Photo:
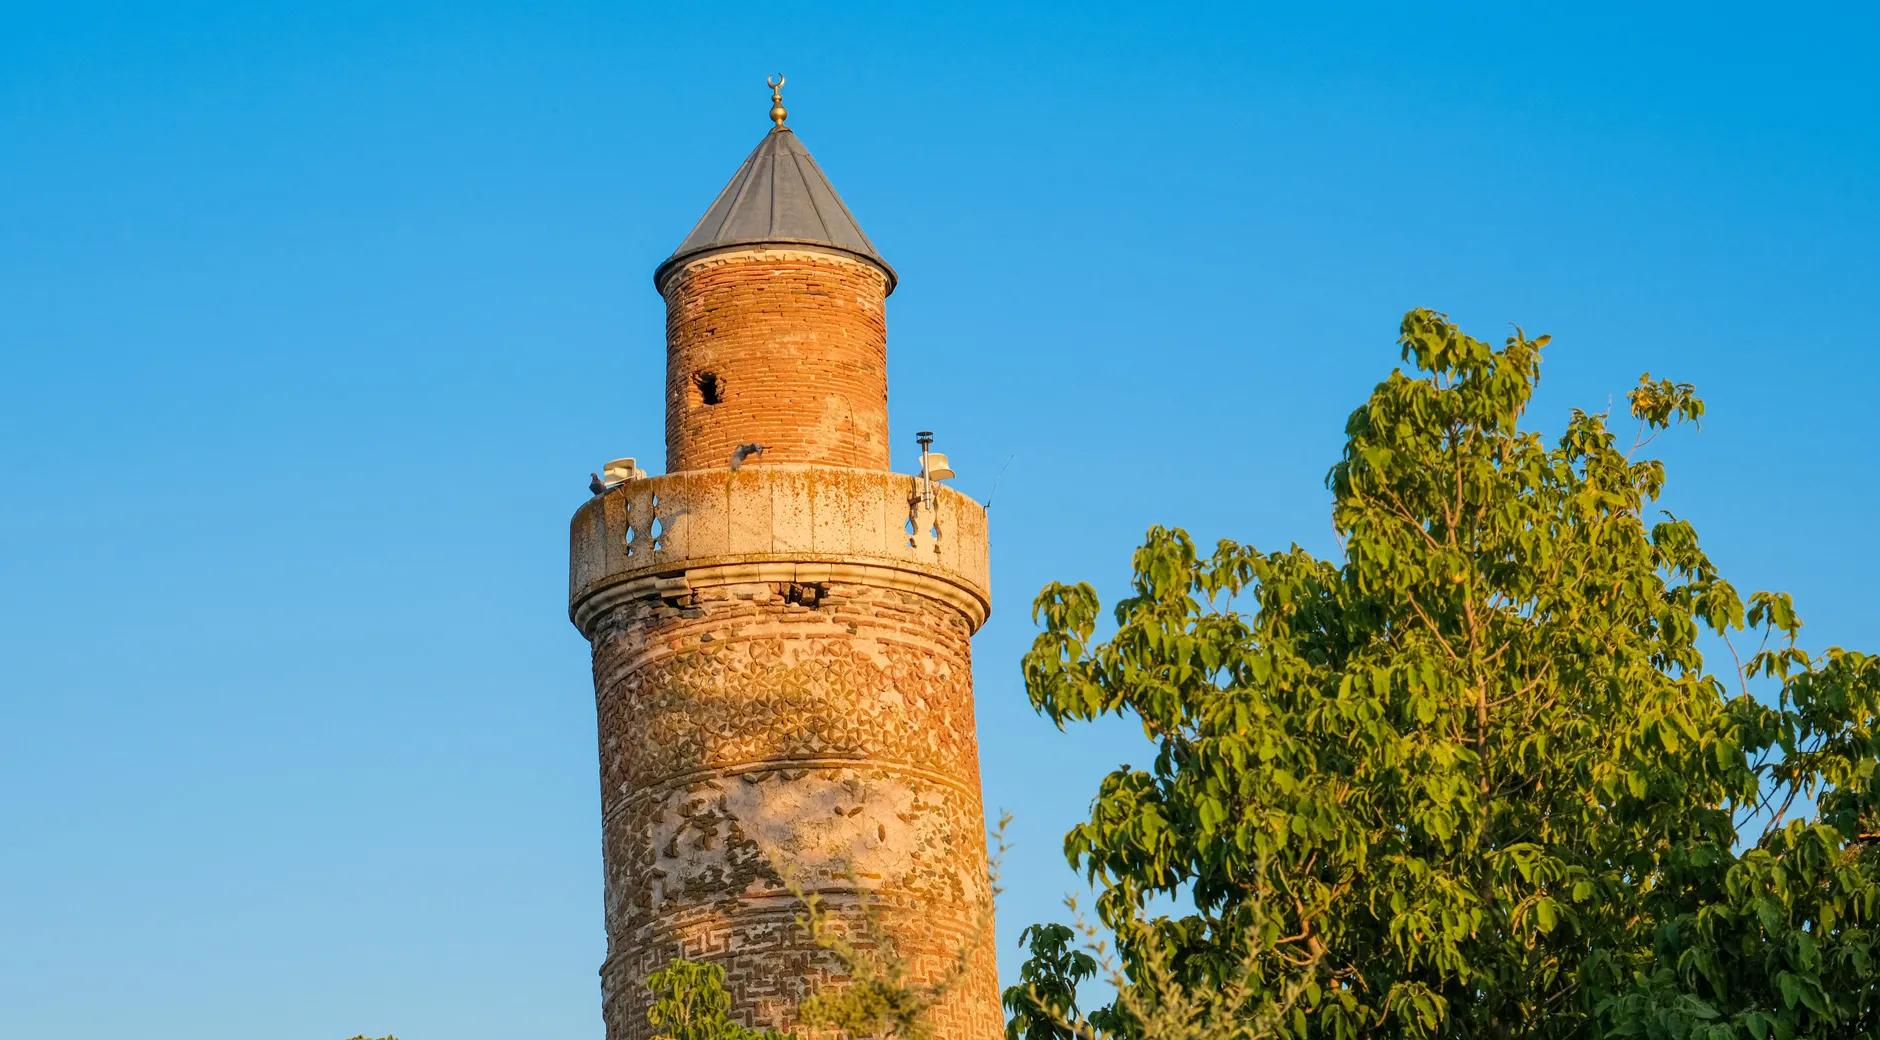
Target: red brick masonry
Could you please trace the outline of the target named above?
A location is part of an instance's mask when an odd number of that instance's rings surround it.
[[[764,461],[888,469],[885,299],[887,278],[876,266],[838,254],[767,247],[704,255],[671,274],[666,282],[668,361],[666,396],[667,472],[726,467],[739,444],[767,444]],[[707,404],[701,382],[715,381],[720,404]]]

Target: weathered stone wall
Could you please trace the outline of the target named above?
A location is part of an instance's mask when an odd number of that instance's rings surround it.
[[[590,620],[602,768],[608,958],[602,972],[609,1040],[645,1040],[645,974],[679,955],[715,959],[726,966],[735,1010],[753,1024],[790,1028],[796,1003],[816,986],[843,981],[840,961],[814,945],[795,922],[799,906],[772,866],[781,865],[801,889],[822,895],[840,928],[861,948],[890,941],[918,978],[937,979],[966,957],[967,970],[933,1020],[943,1040],[994,1040],[1002,1030],[991,938],[968,642],[977,619],[930,595],[863,582],[732,582],[678,587],[617,602]]]
[[[725,467],[740,444],[766,444],[765,461],[888,469],[885,297],[888,277],[873,264],[830,252],[783,248],[761,248],[706,254],[668,275],[663,288],[667,306],[668,359],[666,417],[668,472]]]

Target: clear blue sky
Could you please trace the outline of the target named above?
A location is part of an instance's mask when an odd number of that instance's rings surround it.
[[[603,949],[594,722],[586,646],[565,618],[566,521],[601,459],[661,455],[662,307],[648,279],[766,128],[764,73],[786,71],[792,122],[903,279],[890,305],[891,415],[904,461],[916,428],[935,428],[970,494],[993,497],[995,616],[975,644],[987,806],[1016,812],[1000,953],[1076,884],[1058,845],[1108,767],[1144,756],[1124,726],[1060,735],[1028,710],[1018,672],[1032,596],[1047,579],[1090,579],[1112,594],[1146,525],[1332,551],[1324,477],[1347,414],[1396,361],[1392,334],[1407,307],[1432,305],[1496,340],[1514,323],[1554,334],[1536,421],[1618,400],[1644,370],[1697,383],[1712,405],[1702,431],[1659,441],[1672,462],[1670,498],[1740,585],[1793,590],[1814,644],[1877,645],[1874,418],[1880,302],[1880,22],[1854,5],[1363,5],[1329,13],[1233,6],[949,4],[923,13],[776,4],[0,4],[0,905],[0,1036],[327,1040],[372,1030],[416,1040],[600,1036],[596,971]]]

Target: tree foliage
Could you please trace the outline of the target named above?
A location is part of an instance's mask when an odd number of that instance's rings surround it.
[[[1091,965],[1066,958],[1062,932],[1035,928],[1023,986],[1008,995],[1014,1040],[1074,1035],[1152,1036],[1151,1018],[1173,1001],[1232,1003],[1223,1036],[1466,1038],[1524,1037],[1777,1038],[1880,1036],[1880,777],[1880,663],[1855,651],[1804,652],[1794,607],[1784,593],[1741,594],[1717,572],[1689,522],[1656,509],[1666,469],[1640,452],[1661,430],[1704,414],[1691,386],[1644,377],[1629,398],[1639,435],[1623,449],[1606,415],[1575,411],[1552,443],[1522,425],[1547,339],[1514,332],[1499,349],[1464,334],[1440,314],[1414,310],[1400,328],[1405,360],[1349,418],[1345,451],[1328,476],[1341,559],[1223,543],[1204,557],[1184,531],[1155,528],[1134,556],[1131,592],[1114,606],[1114,629],[1099,639],[1100,601],[1089,584],[1047,586],[1034,605],[1042,630],[1023,665],[1032,703],[1061,727],[1113,713],[1138,720],[1156,750],[1151,764],[1111,772],[1064,851],[1097,887],[1096,917],[1115,934],[1121,1000],[1085,1019],[1071,1001]]]
[[[652,1002],[647,1009],[648,1021],[658,1040],[788,1040],[784,1034],[771,1030],[747,1027],[728,1018],[731,1000],[725,988],[725,971],[719,964],[677,959],[648,975],[646,983]]]
[[[1004,1006],[1012,1016],[1007,1029],[1008,1040],[1060,1040],[1067,1034],[1063,1022],[1079,1018],[1077,991],[1079,984],[1099,974],[1099,964],[1091,954],[1079,948],[1075,930],[1062,924],[1034,924],[1021,933],[1020,944],[1027,947],[1030,957],[1021,965],[1019,983],[1004,992]],[[1038,1006],[1054,1009],[1055,1015],[1036,1015],[1031,1011]]]

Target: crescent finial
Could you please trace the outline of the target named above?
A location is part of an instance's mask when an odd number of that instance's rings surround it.
[[[780,73],[767,76],[766,83],[771,88],[773,105],[769,114],[774,124],[776,129],[782,129],[789,113],[782,103],[781,89],[785,82],[785,76]]]

